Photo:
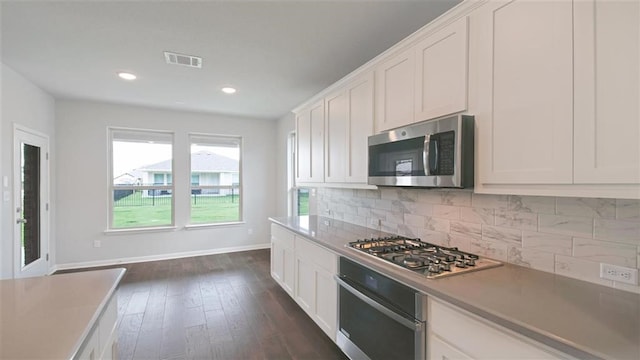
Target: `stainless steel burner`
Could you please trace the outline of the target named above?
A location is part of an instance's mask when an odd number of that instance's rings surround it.
[[[348,243],[347,246],[384,260],[393,264],[425,275],[429,278],[435,278],[499,266],[502,264],[493,260],[482,258],[476,255],[462,251],[454,247],[445,247],[423,242],[419,239],[413,239],[398,236],[392,237],[365,239]]]

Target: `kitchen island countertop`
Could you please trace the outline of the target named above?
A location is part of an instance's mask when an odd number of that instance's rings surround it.
[[[125,273],[125,269],[110,269],[10,280],[0,280],[0,359],[70,359],[74,358],[115,292],[120,281]]]
[[[433,297],[443,300],[525,336],[577,358],[640,359],[640,295],[558,275],[509,264],[495,268],[436,279],[430,279],[345,246],[349,242],[358,239],[393,235],[356,225],[318,216],[301,216],[299,217],[270,218],[271,221],[308,238],[340,255],[349,258]]]

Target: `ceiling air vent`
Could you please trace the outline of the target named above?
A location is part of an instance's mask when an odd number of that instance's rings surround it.
[[[166,62],[169,64],[187,66],[189,67],[200,68],[202,67],[202,58],[194,56],[188,55],[169,52],[164,52]]]

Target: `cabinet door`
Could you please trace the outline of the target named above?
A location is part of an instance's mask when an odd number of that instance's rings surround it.
[[[335,340],[337,328],[337,304],[338,300],[337,295],[337,284],[333,277],[333,274],[319,267],[316,267],[315,276],[316,283],[315,316],[316,322],[321,328],[331,339]]]
[[[590,184],[640,184],[640,3],[635,1],[585,0],[576,2],[574,6],[575,50],[575,183]]]
[[[296,182],[309,182],[311,178],[311,124],[310,109],[302,109],[296,116]]]
[[[374,131],[373,108],[373,73],[369,73],[350,83],[346,90],[347,104],[347,128],[346,171],[345,178],[346,182],[355,183],[367,183],[368,173],[368,136],[372,135]]]
[[[315,293],[315,267],[310,260],[303,256],[297,255],[296,258],[296,264],[295,269],[296,272],[295,299],[301,308],[311,316],[313,315],[314,311],[316,294]]]
[[[409,124],[414,122],[414,95],[415,59],[415,50],[413,47],[382,63],[376,69],[376,102],[376,129],[378,132]]]
[[[271,275],[281,286],[288,293],[293,297],[294,279],[295,274],[294,269],[295,264],[294,253],[294,235],[275,224],[271,224]]]
[[[467,104],[468,42],[468,19],[464,17],[427,38],[417,45],[416,52],[416,76],[415,117],[417,121],[425,120],[466,110]]]
[[[561,184],[572,183],[573,94],[572,3],[566,0],[546,1],[513,0],[489,2],[470,15],[470,66],[472,73],[470,87],[474,100],[470,109],[476,116],[478,131],[478,173],[480,183],[493,184]]]
[[[457,349],[443,340],[436,336],[432,336],[429,340],[428,348],[429,352],[429,359],[434,360],[456,360],[454,359],[473,360],[470,356]]]
[[[326,126],[325,131],[326,135],[325,142],[325,182],[345,182],[345,176],[346,164],[345,159],[347,143],[347,104],[345,92],[341,90],[326,97],[325,100],[326,118],[325,122]]]
[[[324,103],[321,101],[302,111],[296,116],[296,127],[297,155],[296,162],[297,166],[296,173],[296,182],[324,182]]]
[[[564,355],[542,344],[526,338],[507,329],[483,319],[471,315],[459,308],[449,304],[442,303],[436,300],[430,299],[430,310],[429,317],[430,323],[429,344],[433,346],[434,338],[444,340],[453,346],[448,349],[440,349],[444,352],[455,350],[454,354],[458,354],[464,359],[468,358],[483,359],[561,359]],[[437,355],[434,359],[441,359]]]

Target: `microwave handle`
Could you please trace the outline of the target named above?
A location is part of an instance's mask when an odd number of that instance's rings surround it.
[[[429,160],[430,152],[429,154],[430,146],[430,135],[426,135],[425,138],[423,150],[423,164],[425,175],[428,176],[430,175],[430,171],[429,167],[430,163]]]

